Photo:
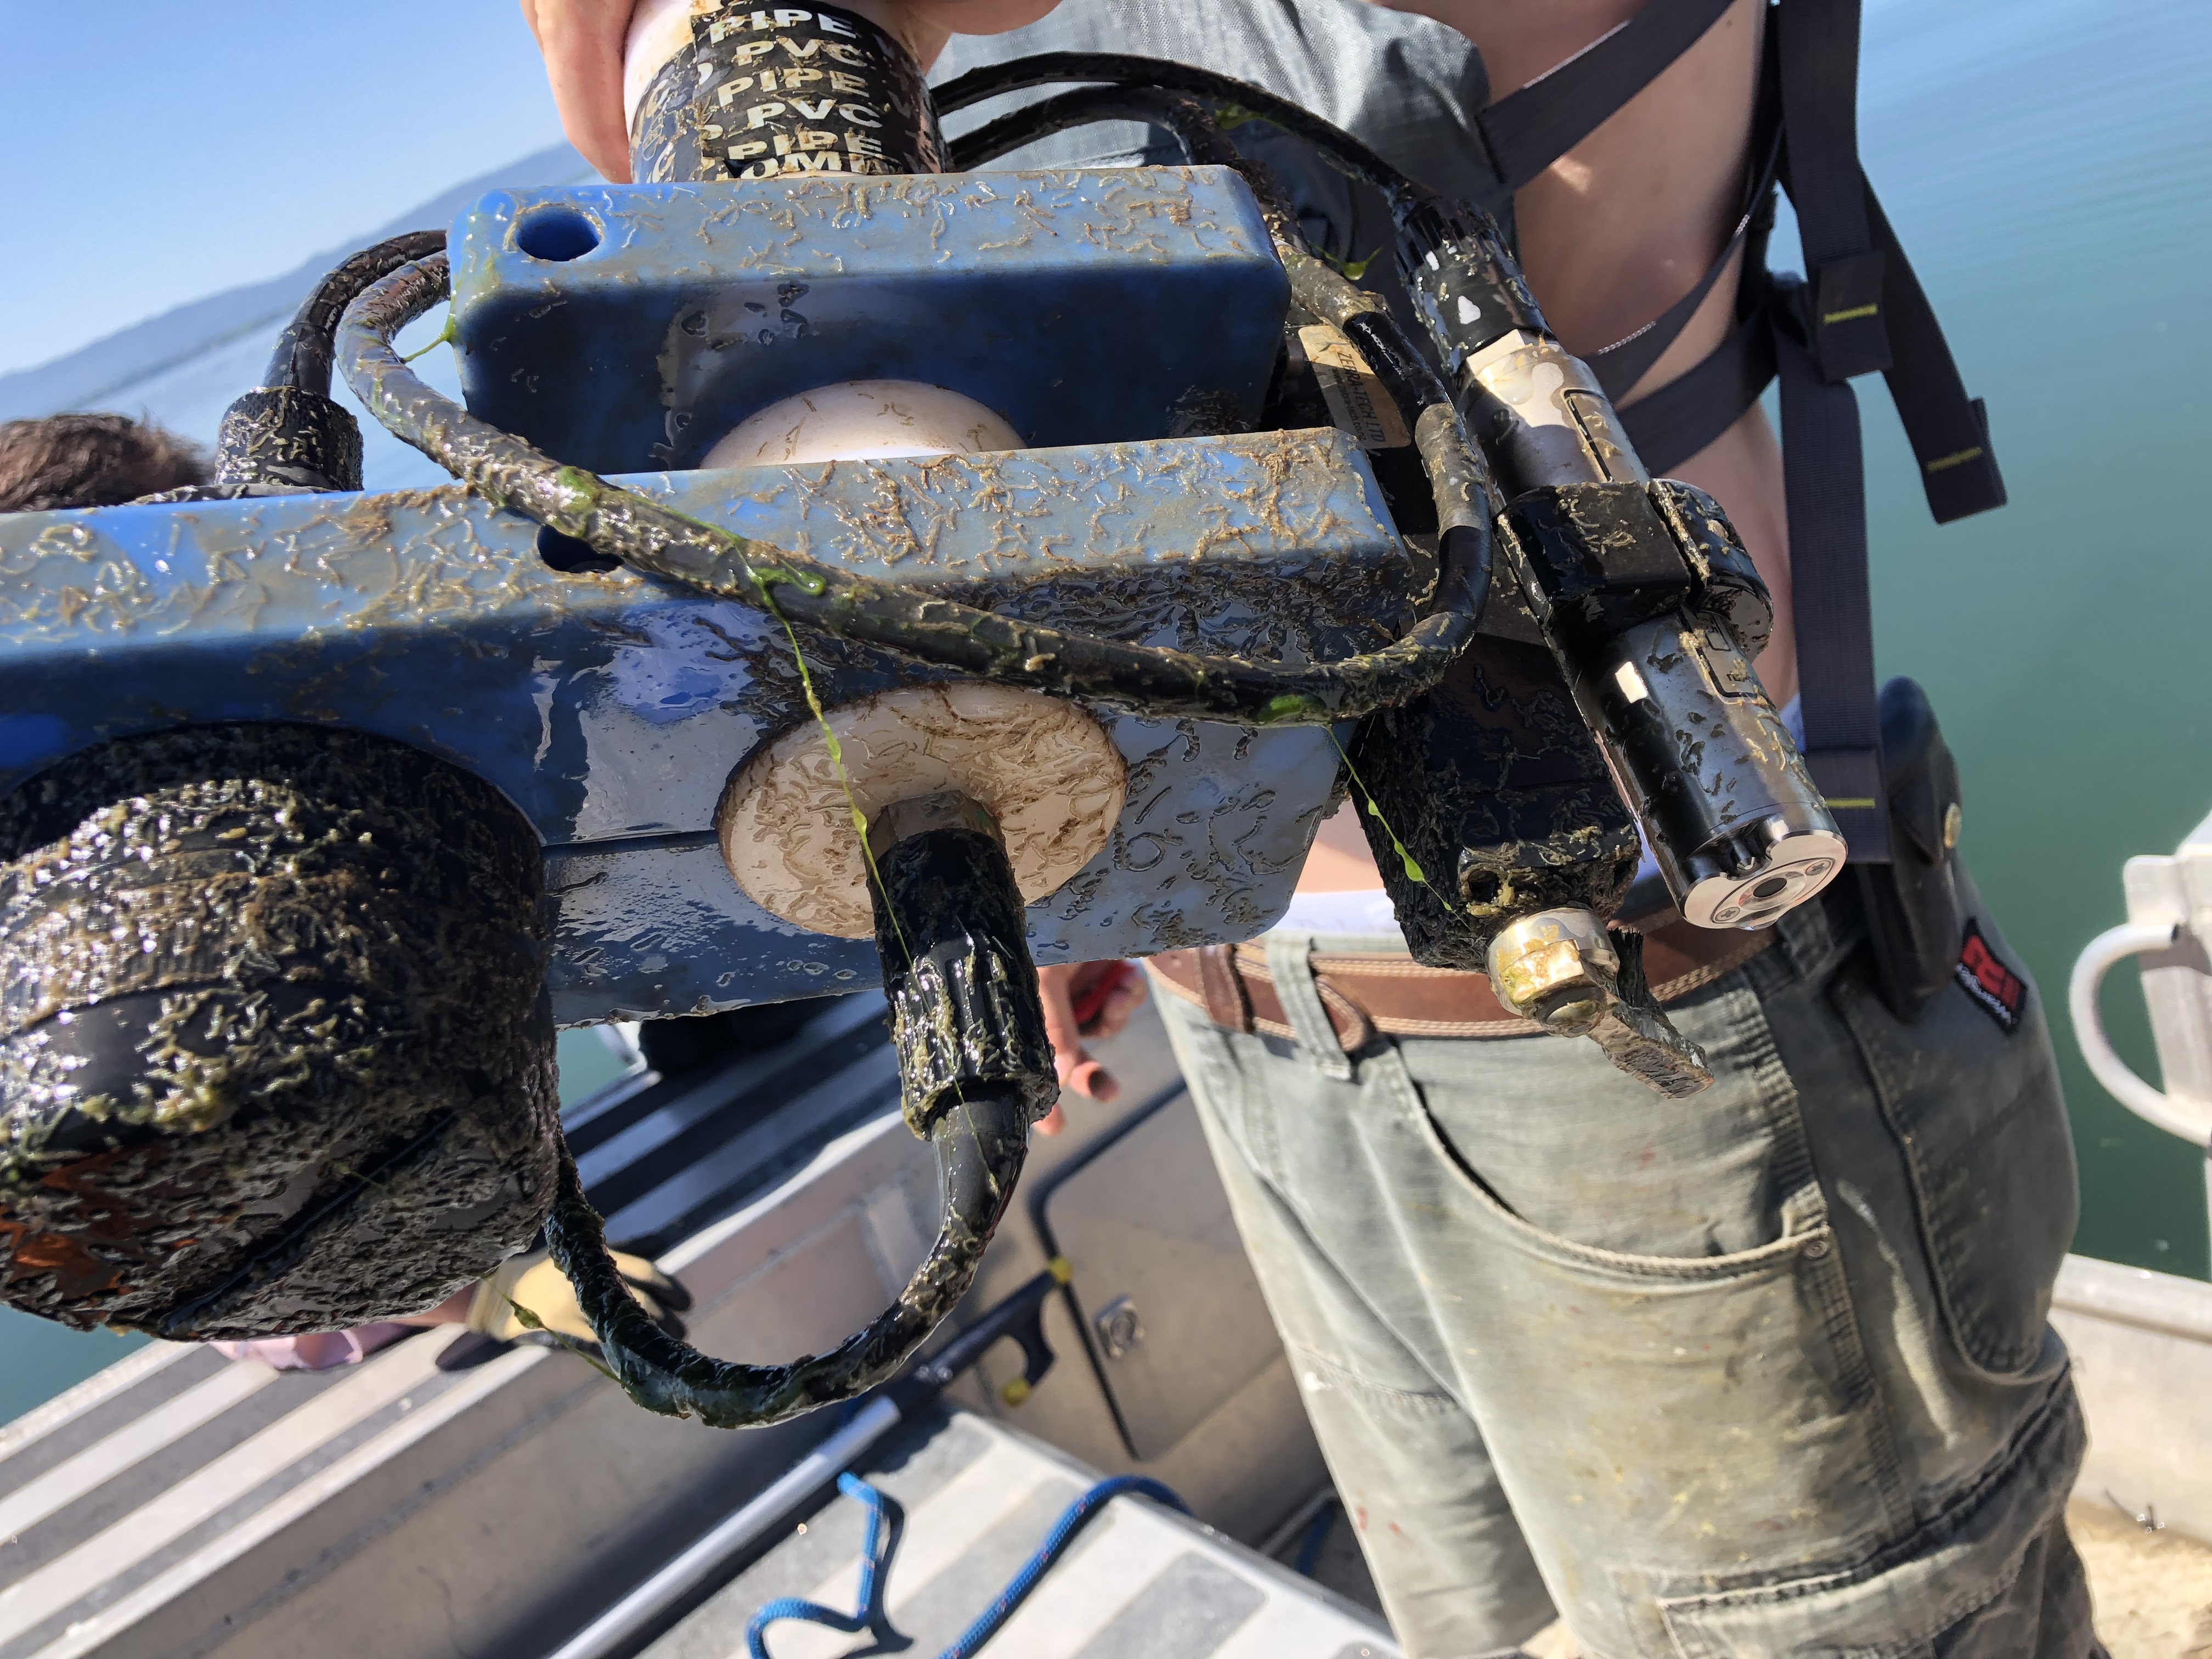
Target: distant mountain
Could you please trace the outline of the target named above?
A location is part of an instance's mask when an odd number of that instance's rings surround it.
[[[278,333],[316,281],[349,253],[401,231],[450,224],[464,207],[489,190],[595,181],[597,176],[573,147],[562,143],[450,188],[386,224],[365,230],[347,245],[315,256],[283,276],[220,292],[118,331],[52,362],[0,376],[0,419],[31,417],[74,410],[110,410],[148,416],[184,436],[211,446],[222,410],[236,395],[256,383]],[[364,418],[364,477],[370,488],[398,488],[439,481],[444,474]],[[434,353],[421,365],[433,383],[454,390],[448,354]],[[351,404],[342,386],[336,395]]]

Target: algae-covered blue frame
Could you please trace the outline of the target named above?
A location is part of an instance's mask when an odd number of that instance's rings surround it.
[[[714,842],[713,812],[726,781],[759,744],[807,719],[787,644],[771,617],[628,572],[564,574],[544,562],[537,526],[452,488],[382,495],[334,495],[0,517],[0,791],[101,739],[181,725],[262,720],[343,726],[399,738],[482,775],[516,802],[545,842],[560,921],[551,977],[562,1022],[690,1012],[876,983],[873,946],[801,932],[765,915],[735,886]],[[1336,657],[1388,638],[1404,606],[1407,565],[1364,459],[1336,433],[1293,432],[990,455],[633,477],[622,482],[714,523],[857,568],[1158,643],[1271,656]],[[1282,909],[1337,772],[1328,731],[1155,720],[1097,709],[1131,769],[1131,794],[1107,850],[1030,914],[1031,950],[1042,963],[1135,954],[1255,933]],[[806,646],[823,699],[830,707],[933,673],[817,635]]]
[[[1256,422],[1277,354],[1289,288],[1249,189],[1226,168],[1130,168],[878,177],[821,174],[748,182],[513,191],[487,195],[457,222],[453,240],[453,332],[469,409],[565,461],[605,472],[696,466],[716,437],[759,408],[808,388],[852,379],[905,379],[952,388],[1000,413],[1029,445],[1050,447],[1239,428]]]
[[[456,230],[456,333],[471,408],[568,461],[634,471],[618,482],[765,544],[962,599],[1132,641],[1291,661],[1330,659],[1380,646],[1406,624],[1409,567],[1364,457],[1334,430],[1235,434],[1259,412],[1288,301],[1244,186],[1216,169],[1111,170],[498,193],[471,210]],[[877,984],[872,944],[805,933],[765,914],[736,886],[716,846],[713,817],[727,781],[760,745],[808,719],[788,641],[771,617],[633,573],[556,569],[537,526],[453,487],[0,516],[0,793],[95,742],[187,724],[282,720],[377,732],[463,767],[503,791],[543,838],[557,921],[550,978],[561,1023],[696,1012]],[[1135,955],[1256,934],[1282,912],[1339,773],[1328,730],[1156,720],[1094,706],[1128,768],[1129,793],[1104,851],[1029,913],[1030,949],[1041,963]],[[711,471],[635,471],[802,386],[873,374],[948,384],[1003,411],[1036,447],[1000,453]],[[802,637],[828,707],[939,673],[811,633]],[[738,309],[797,283],[789,317],[678,374],[668,354],[702,303]],[[923,331],[948,315],[973,322],[962,341]]]

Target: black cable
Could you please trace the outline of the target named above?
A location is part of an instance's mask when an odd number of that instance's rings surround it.
[[[1053,133],[1104,120],[1127,118],[1164,128],[1175,136],[1190,165],[1228,167],[1251,187],[1277,256],[1291,278],[1294,296],[1316,319],[1350,331],[1355,319],[1375,344],[1368,360],[1410,426],[1431,404],[1452,404],[1449,391],[1407,340],[1380,302],[1314,255],[1271,170],[1237,151],[1209,111],[1191,98],[1152,88],[1103,85],[1062,93],[1014,112],[952,144],[951,159],[959,168],[979,167]]]
[[[404,233],[353,254],[319,280],[279,338],[261,384],[264,388],[300,388],[327,397],[331,390],[335,332],[346,307],[371,284],[402,265],[445,249],[447,234],[441,229]]]
[[[933,98],[941,115],[992,98],[1043,85],[1091,82],[1166,89],[1229,104],[1262,118],[1313,145],[1334,167],[1395,198],[1436,200],[1435,193],[1395,167],[1359,139],[1264,88],[1214,71],[1170,61],[1125,53],[1065,52],[1038,54],[1006,63],[983,65],[933,89]],[[1018,112],[952,143],[955,164],[964,161],[965,147],[1026,112]]]
[[[233,400],[219,426],[212,482],[147,498],[158,502],[180,502],[359,490],[362,439],[352,414],[330,397],[335,332],[346,308],[371,284],[411,261],[443,250],[447,233],[430,230],[402,234],[353,254],[318,282],[278,338],[261,384]]]
[[[641,1406],[671,1415],[696,1416],[713,1427],[742,1427],[777,1421],[858,1394],[891,1376],[957,1305],[971,1283],[986,1245],[1012,1194],[1025,1153],[1032,1112],[1020,1088],[975,1090],[934,1120],[928,1138],[938,1163],[941,1193],[941,1231],[927,1259],[897,1300],[866,1328],[826,1352],[787,1364],[750,1364],[715,1359],[662,1329],[631,1295],[605,1246],[603,1222],[585,1196],[573,1159],[563,1147],[555,1202],[544,1231],[550,1253],[574,1290],[607,1360],[627,1394]]]
[[[1455,367],[1455,356],[1513,330],[1550,332],[1497,221],[1478,205],[1452,201],[1409,177],[1358,138],[1261,87],[1207,70],[1131,54],[1058,52],[980,67],[934,90],[941,112],[1042,85],[1081,82],[1160,88],[1211,100],[1261,118],[1312,146],[1330,166],[1383,193],[1397,229],[1396,263],[1410,292],[1434,298],[1440,281],[1456,283],[1484,322],[1473,338],[1462,325],[1437,340],[1438,350]],[[999,118],[952,143],[955,163],[975,166],[969,156],[995,158],[1030,140],[1018,137],[1044,106],[1034,106]],[[1438,319],[1424,308],[1424,319],[1435,334]],[[1154,114],[1136,116],[1157,125],[1171,125]],[[1047,128],[1030,131],[1030,138],[1044,137]]]
[[[952,171],[971,171],[1050,134],[1101,121],[1124,118],[1165,128],[1176,137],[1190,165],[1225,167],[1236,171],[1255,191],[1279,257],[1310,256],[1310,251],[1277,183],[1266,167],[1246,158],[1231,145],[1211,113],[1194,100],[1154,88],[1113,84],[1085,88],[1055,95],[1012,112],[951,144],[949,159]]]
[[[520,439],[476,417],[420,380],[391,346],[397,332],[448,295],[447,268],[442,254],[404,265],[370,287],[346,312],[337,349],[349,386],[385,426],[497,506],[511,508],[644,573],[923,661],[990,679],[1139,708],[1149,714],[1256,723],[1331,723],[1406,702],[1437,684],[1473,635],[1480,613],[1465,602],[1487,594],[1486,543],[1480,577],[1447,586],[1459,602],[1426,616],[1397,641],[1376,652],[1300,667],[1121,643],[1004,617],[794,555],[689,517],[577,467],[563,466]]]
[[[556,1201],[546,1227],[550,1251],[574,1286],[611,1367],[633,1400],[650,1408],[729,1428],[775,1421],[860,1393],[892,1376],[963,1297],[1019,1180],[1031,1124],[1045,1116],[1058,1092],[1036,976],[1025,947],[1024,902],[994,823],[971,802],[942,817],[911,823],[871,860],[872,908],[907,1121],[935,1152],[940,1183],[939,1228],[932,1249],[891,1307],[832,1351],[787,1364],[757,1364],[716,1360],[659,1328],[628,1292],[564,1145]],[[889,816],[875,828],[895,835]]]

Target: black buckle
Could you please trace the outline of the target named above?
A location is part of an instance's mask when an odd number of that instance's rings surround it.
[[[1820,262],[1809,287],[1809,314],[1806,317],[1808,341],[1826,383],[1835,385],[1863,374],[1888,369],[1893,357],[1881,308],[1886,263],[1885,252],[1875,250]]]

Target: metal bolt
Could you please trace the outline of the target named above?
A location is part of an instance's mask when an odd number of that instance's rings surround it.
[[[1144,1340],[1145,1334],[1136,1305],[1131,1297],[1125,1296],[1115,1299],[1094,1316],[1093,1322],[1103,1350],[1109,1359],[1120,1359]]]
[[[1822,1237],[1815,1237],[1808,1242],[1803,1251],[1804,1258],[1810,1260],[1819,1260],[1826,1257],[1830,1253],[1832,1247],[1831,1240]]]

